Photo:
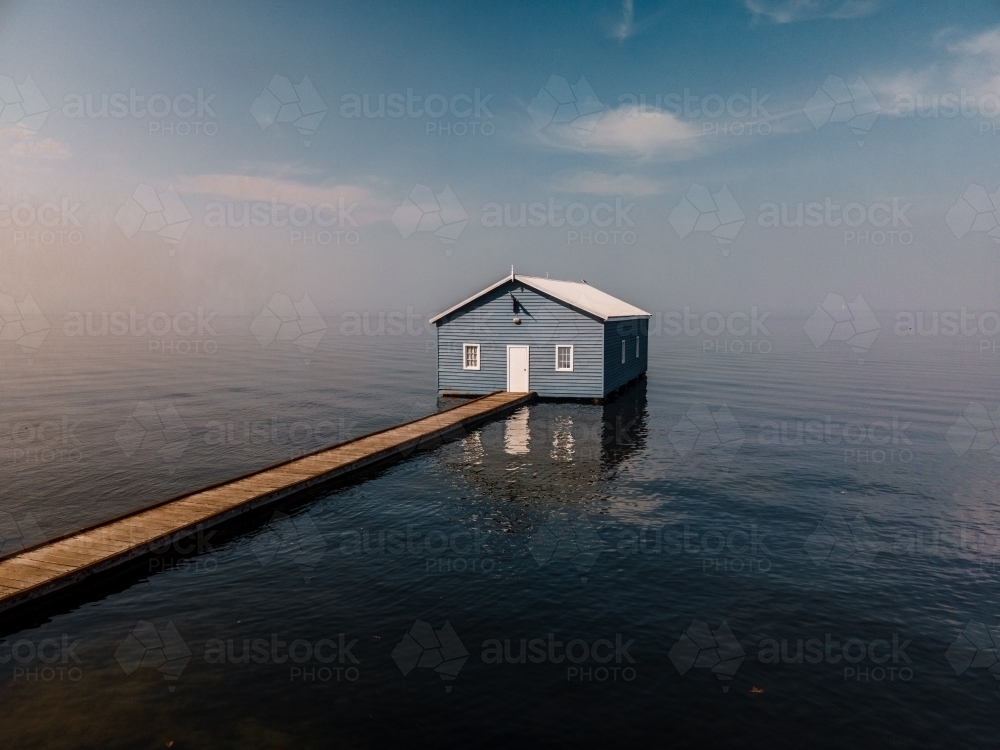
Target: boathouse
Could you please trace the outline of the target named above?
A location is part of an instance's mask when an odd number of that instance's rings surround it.
[[[432,318],[437,330],[438,390],[441,395],[479,395],[501,390],[536,393],[540,398],[603,399],[646,373],[648,358],[648,322],[651,314],[585,283],[512,274]]]

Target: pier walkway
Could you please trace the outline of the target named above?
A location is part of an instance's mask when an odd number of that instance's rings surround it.
[[[137,559],[155,549],[164,549],[172,543],[332,479],[342,479],[362,470],[408,457],[416,451],[433,448],[445,441],[461,437],[475,426],[523,406],[535,398],[533,393],[496,392],[411,422],[380,431],[123,515],[23,550],[0,561],[0,613],[78,584],[90,577]]]

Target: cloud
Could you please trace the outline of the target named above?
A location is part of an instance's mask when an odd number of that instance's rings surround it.
[[[946,30],[936,35],[935,42],[944,43],[947,52],[953,57],[953,66],[949,73],[951,81],[979,94],[1000,92],[1000,27],[996,27],[961,39],[953,39],[951,30]]]
[[[0,147],[9,155],[23,159],[50,160],[67,159],[70,155],[68,148],[62,143],[51,138],[38,139],[36,133],[18,125],[0,129]]]
[[[892,102],[899,96],[909,95],[931,89],[933,83],[939,76],[935,67],[931,67],[918,71],[901,71],[889,74],[868,75],[867,82],[869,87],[879,100],[884,110],[890,110]]]
[[[314,207],[325,202],[337,205],[342,200],[349,205],[355,203],[360,204],[351,216],[362,225],[388,220],[394,207],[391,203],[367,187],[352,184],[332,185],[312,185],[287,179],[261,176],[230,174],[205,174],[194,176],[184,176],[176,187],[179,193],[191,195],[210,195],[237,201],[269,202],[273,200],[285,204],[303,203]]]
[[[986,56],[994,62],[1000,57],[1000,28],[994,28],[964,39],[948,42],[947,38],[953,33],[951,29],[945,30],[936,35],[936,41],[944,42],[949,52],[966,57],[971,56]]]
[[[601,195],[644,196],[660,194],[664,192],[665,186],[663,182],[639,175],[626,173],[615,175],[591,171],[581,171],[569,176],[557,179],[552,185],[552,190],[569,193]]]
[[[746,8],[754,14],[755,20],[764,17],[776,23],[792,23],[823,18],[836,20],[855,19],[870,16],[888,4],[889,0],[743,0]]]
[[[655,158],[688,159],[699,155],[704,149],[703,141],[699,141],[700,128],[694,123],[682,120],[670,113],[654,109],[647,112],[638,113],[633,109],[622,108],[606,111],[584,142],[579,135],[568,128],[532,128],[532,139],[536,144],[555,149],[599,154],[624,158]]]
[[[622,13],[622,20],[614,25],[612,29],[611,36],[622,43],[635,34],[636,29],[634,21],[634,0],[623,0]]]
[[[50,137],[39,141],[19,141],[13,144],[10,149],[10,154],[20,158],[43,159],[51,160],[68,158],[71,154],[64,145]]]
[[[963,37],[958,35],[955,29],[945,29],[934,36],[934,44],[947,54],[942,59],[921,69],[896,71],[867,76],[868,85],[878,98],[885,114],[911,116],[914,108],[926,110],[936,107],[943,95],[950,94],[954,97],[964,91],[976,97],[1000,94],[1000,26]]]

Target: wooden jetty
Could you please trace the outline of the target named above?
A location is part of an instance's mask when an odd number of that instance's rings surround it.
[[[411,456],[415,451],[433,448],[448,440],[464,436],[469,429],[528,404],[536,394],[499,391],[410,422],[376,432],[218,484],[129,513],[31,547],[0,561],[0,613],[71,587],[96,574],[103,573],[187,537],[327,481],[346,478],[349,474]]]

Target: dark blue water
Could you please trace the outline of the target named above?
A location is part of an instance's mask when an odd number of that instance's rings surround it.
[[[12,747],[162,747],[496,746],[527,735],[542,745],[815,746],[994,746],[1000,705],[1000,534],[994,454],[1000,394],[997,354],[976,337],[903,337],[886,326],[869,351],[856,352],[840,340],[814,347],[796,317],[772,323],[765,347],[704,336],[652,336],[649,378],[605,406],[543,402],[354,484],[332,488],[180,549],[161,550],[127,574],[34,620],[8,626],[0,657],[5,744]],[[0,390],[3,400],[3,551],[238,473],[435,410],[433,347],[426,337],[330,337],[314,351],[258,346],[243,320],[228,320],[213,354],[151,354],[146,342],[51,340],[28,362],[7,360]]]

